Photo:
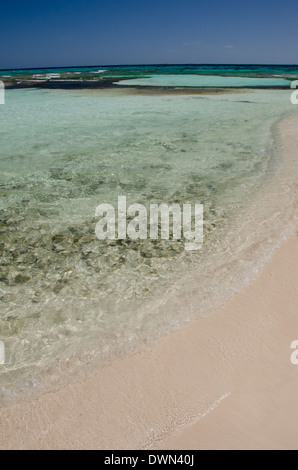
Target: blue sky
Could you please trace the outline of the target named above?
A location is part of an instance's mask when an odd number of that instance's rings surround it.
[[[297,0],[251,0],[247,1],[235,0],[196,0],[149,0],[145,2],[133,0],[81,0],[21,1],[17,0],[13,2],[6,2],[0,6],[0,68],[44,67],[50,66],[132,64],[175,63],[231,63],[298,64],[298,7]]]

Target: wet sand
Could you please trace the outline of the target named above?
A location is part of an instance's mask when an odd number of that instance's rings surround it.
[[[298,389],[298,367],[290,362],[292,351],[290,347],[293,341],[298,339],[298,294],[297,290],[298,268],[298,237],[295,235],[277,251],[272,261],[266,267],[257,281],[244,293],[235,297],[229,305],[229,311],[234,312],[241,307],[241,314],[267,316],[268,320],[267,330],[256,332],[255,337],[251,337],[251,345],[248,354],[236,360],[226,385],[229,395],[208,415],[181,432],[160,447],[164,449],[298,449],[298,441],[297,419],[298,413],[297,395]],[[232,318],[230,325],[234,330]]]

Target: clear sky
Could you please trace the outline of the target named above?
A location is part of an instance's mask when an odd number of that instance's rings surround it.
[[[215,63],[298,64],[298,4],[297,0],[156,0],[73,0],[25,1],[16,0],[11,2],[0,2],[0,68],[44,67],[49,66],[132,64],[185,63]]]

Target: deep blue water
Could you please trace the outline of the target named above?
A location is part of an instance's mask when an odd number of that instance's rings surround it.
[[[103,65],[91,66],[55,67],[43,68],[0,70],[0,75],[14,75],[54,73],[95,72],[99,69],[106,69],[108,73],[115,72],[121,72],[125,75],[128,73],[136,76],[153,73],[164,74],[193,74],[206,75],[241,76],[252,76],[257,77],[262,76],[287,75],[294,75],[298,74],[298,65],[233,65],[229,64],[225,65],[207,64],[176,64],[150,65]]]

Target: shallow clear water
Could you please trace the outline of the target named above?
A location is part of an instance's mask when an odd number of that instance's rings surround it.
[[[134,350],[195,315],[204,314],[210,306],[238,288],[256,271],[261,255],[265,257],[292,218],[295,196],[289,171],[277,178],[280,163],[273,139],[275,121],[297,110],[290,104],[290,91],[254,91],[231,94],[195,96],[137,96],[113,91],[79,92],[28,90],[7,90],[5,106],[0,107],[0,269],[0,338],[6,346],[6,365],[1,367],[0,383],[2,398],[7,399],[22,393],[45,390],[70,379],[73,374],[112,360],[117,355]],[[95,236],[95,207],[102,202],[116,204],[118,195],[127,195],[128,202],[151,203],[203,203],[205,211],[205,236],[201,252],[185,252],[183,242],[152,241],[98,241]],[[286,210],[279,210],[286,203]]]
[[[153,75],[149,77],[129,80],[123,80],[118,83],[121,85],[152,86],[163,86],[196,87],[271,87],[286,86],[290,87],[291,82],[283,78],[262,78],[230,76],[225,77],[217,76],[187,74],[183,75]]]

